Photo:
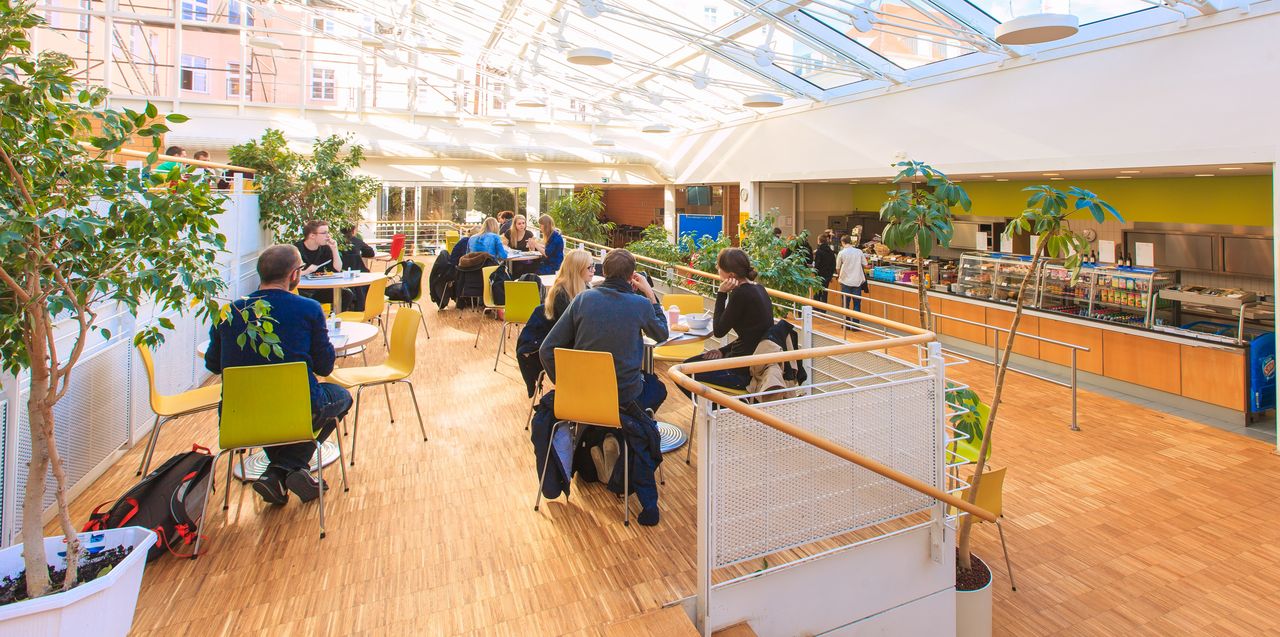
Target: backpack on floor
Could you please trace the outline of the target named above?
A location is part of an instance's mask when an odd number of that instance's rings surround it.
[[[152,561],[168,551],[179,557],[191,557],[194,553],[182,553],[179,549],[196,541],[208,484],[211,478],[214,458],[206,448],[194,444],[192,451],[178,454],[147,475],[106,510],[102,510],[109,503],[103,503],[93,510],[82,532],[97,531],[128,526],[140,526],[157,532],[158,540],[148,552],[147,560]]]
[[[798,335],[794,326],[784,319],[778,319],[764,336],[775,343],[783,350],[798,351]],[[808,376],[802,361],[798,360],[784,363],[783,368],[784,379],[793,386],[802,385],[806,383]]]

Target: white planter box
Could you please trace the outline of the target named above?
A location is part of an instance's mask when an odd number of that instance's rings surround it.
[[[118,546],[133,547],[125,559],[104,576],[80,585],[69,591],[0,606],[0,637],[28,637],[38,635],[44,637],[72,637],[86,635],[97,637],[125,637],[131,628],[148,550],[157,540],[155,533],[142,527],[125,527],[103,531],[79,534],[83,548],[100,547],[108,549]],[[22,544],[0,550],[0,576],[14,577],[23,570]],[[44,539],[48,564],[63,568],[67,562],[65,556],[58,553],[64,550],[63,535]]]
[[[956,637],[992,637],[992,585],[994,581],[993,574],[989,574],[989,581],[983,588],[975,591],[956,591]],[[974,555],[975,568],[985,568],[990,572],[990,567]]]

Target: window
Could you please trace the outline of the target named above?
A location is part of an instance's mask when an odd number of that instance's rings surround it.
[[[253,26],[254,21],[251,7],[247,6],[243,0],[229,0],[228,9],[228,22],[231,24],[241,24],[245,26]]]
[[[317,15],[312,18],[312,27],[317,31],[328,33],[333,33],[335,25],[324,16]]]
[[[182,0],[181,16],[183,20],[198,21],[208,21],[208,0]]]
[[[707,26],[713,29],[717,24],[717,8],[713,6],[706,6],[704,9],[704,21]]]
[[[335,100],[336,84],[335,73],[334,69],[322,68],[313,68],[312,74],[311,91],[311,95],[312,99],[323,100]]]
[[[188,55],[181,55],[181,89],[204,94],[209,93],[208,78],[208,58]]]
[[[78,38],[81,42],[88,43],[89,39],[91,16],[87,14],[82,14],[78,16]],[[88,10],[91,8],[91,0],[80,0],[79,5],[81,9]]]
[[[241,68],[239,63],[228,63],[227,66],[226,90],[228,98],[237,97],[252,97],[252,72],[247,69],[244,72],[243,83],[243,93],[242,88]]]

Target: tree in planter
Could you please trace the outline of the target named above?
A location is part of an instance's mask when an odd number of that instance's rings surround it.
[[[33,57],[26,33],[41,22],[29,6],[0,0],[0,130],[0,286],[0,365],[11,375],[29,369],[28,413],[31,454],[23,499],[25,580],[31,598],[50,592],[41,522],[47,472],[53,472],[59,523],[68,540],[65,590],[76,585],[79,547],[67,507],[66,478],[54,435],[54,406],[67,394],[73,368],[93,338],[111,338],[108,329],[95,323],[100,313],[119,303],[136,316],[140,307],[153,306],[158,312],[185,311],[193,300],[200,302],[201,314],[217,310],[214,295],[223,287],[214,259],[225,244],[213,221],[223,199],[211,192],[208,180],[171,180],[172,173],[143,178],[141,171],[107,163],[107,155],[135,136],[152,139],[154,164],[166,125],[152,122],[160,113],[149,103],[143,112],[101,110],[108,93],[105,88],[81,89],[75,85],[73,59],[48,50]],[[137,341],[157,345],[172,322],[163,317],[138,332]],[[59,328],[70,324],[70,346],[59,347]],[[168,115],[169,122],[186,121],[184,116]],[[97,150],[81,147],[81,140],[89,140]]]
[[[554,220],[557,226],[565,235],[574,237],[593,243],[604,244],[608,242],[609,234],[616,227],[615,223],[602,221],[601,217],[604,211],[603,194],[599,188],[587,187],[580,191],[574,192],[555,201],[550,206],[548,212]]]
[[[921,326],[929,330],[932,326],[932,315],[924,279],[924,262],[928,259],[934,244],[949,246],[954,230],[954,215],[952,211],[957,205],[966,212],[971,209],[971,200],[963,188],[952,181],[943,173],[922,162],[904,161],[895,165],[901,169],[893,181],[900,188],[891,192],[881,209],[881,219],[889,222],[882,233],[885,245],[894,250],[914,249],[916,256],[919,317]]]
[[[1064,192],[1050,186],[1040,185],[1023,188],[1030,194],[1025,210],[1010,222],[1003,233],[1008,236],[1030,233],[1039,235],[1037,247],[1028,271],[1019,283],[1016,303],[1008,336],[997,367],[995,387],[983,436],[968,497],[970,503],[975,502],[990,448],[1006,376],[1024,307],[1027,282],[1034,277],[1045,257],[1065,259],[1065,267],[1071,272],[1073,280],[1078,276],[1084,254],[1090,251],[1090,241],[1070,228],[1069,217],[1081,211],[1087,211],[1097,223],[1102,223],[1110,216],[1123,223],[1122,218],[1115,208],[1090,191],[1077,187],[1072,187]],[[965,516],[960,529],[958,545],[958,570],[969,571],[972,567],[970,543],[973,523],[973,516]]]
[[[777,211],[773,209],[765,218],[747,220],[743,225],[739,239],[741,248],[746,252],[758,274],[757,281],[766,287],[799,296],[809,298],[822,283],[815,270],[807,264],[805,254],[795,248],[796,241],[789,241],[773,234]],[[785,316],[790,310],[785,306],[776,303],[773,310],[777,316]],[[805,240],[803,232],[799,241]],[[714,259],[710,271],[714,271]]]
[[[255,177],[261,187],[259,198],[261,225],[275,232],[277,241],[289,242],[301,239],[301,231],[304,224],[313,219],[325,221],[336,228],[354,225],[361,220],[361,211],[381,189],[380,181],[371,177],[353,174],[363,160],[363,148],[358,145],[347,146],[350,138],[337,135],[315,139],[311,158],[307,158],[289,149],[282,131],[268,128],[260,140],[252,140],[229,149],[229,160],[234,164],[256,169]],[[346,240],[338,233],[334,234],[339,241]]]

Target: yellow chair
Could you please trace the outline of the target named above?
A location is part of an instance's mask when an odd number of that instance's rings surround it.
[[[195,413],[217,408],[221,400],[222,384],[215,384],[190,390],[175,395],[164,395],[159,393],[156,382],[153,356],[149,346],[140,343],[137,348],[148,379],[150,405],[156,416],[139,468],[136,475],[140,476],[150,471],[149,467],[157,442],[161,426],[170,420]]]
[[[705,341],[697,341],[689,343],[654,347],[652,357],[654,361],[680,362],[702,353],[705,345]],[[661,304],[663,308],[668,308],[673,304],[678,307],[681,315],[705,312],[704,298],[695,294],[667,294],[662,297]]]
[[[338,316],[343,322],[376,323],[384,338],[384,347],[388,346],[387,336],[384,325],[383,314],[386,308],[386,301],[385,292],[387,285],[387,279],[383,278],[370,283],[366,298],[364,311],[349,311],[340,313]]]
[[[492,312],[496,318],[500,310],[504,310],[504,306],[496,304],[492,294],[492,287],[490,283],[491,277],[496,270],[502,266],[488,266],[482,268],[483,292],[482,301],[483,299],[482,315]],[[483,324],[477,327],[476,339],[472,347],[478,347],[481,331]]]
[[[949,445],[949,452],[958,458],[962,458],[970,462],[976,462],[979,455],[986,426],[990,411],[990,406],[984,403],[979,403],[976,412],[979,423],[980,434],[975,438],[964,440],[956,440]],[[987,457],[989,460],[994,446],[989,446],[987,450]],[[958,462],[957,458],[948,458],[949,463],[953,461]],[[954,427],[954,420],[957,416],[952,418]]]
[[[694,398],[690,425],[688,433],[688,439],[686,453],[686,465],[690,464],[691,458],[691,451],[693,446],[694,434],[696,427],[696,418],[698,414],[697,402]],[[731,396],[742,396],[747,394],[747,390],[727,387],[703,382],[702,384],[710,388]]]
[[[504,322],[501,330],[494,367],[496,372],[500,355],[504,352],[509,328],[526,323],[532,314],[542,303],[539,292],[539,283],[531,281],[505,281],[504,285],[506,301],[504,315]]]
[[[576,449],[579,436],[576,426],[585,425],[622,430],[615,368],[612,353],[555,348],[556,388],[554,403],[554,412],[557,422],[552,426],[550,439],[554,441],[555,431],[562,426],[575,427],[572,448]],[[625,435],[621,435],[624,478],[624,496],[623,500],[624,526],[629,526],[629,449]],[[538,511],[542,494],[542,485],[551,461],[560,462],[554,454],[555,444],[549,444],[533,510]]]
[[[428,339],[431,339],[428,326],[425,321],[425,314],[420,301],[427,292],[428,286],[425,276],[420,283],[417,295],[411,301],[391,301],[396,305],[407,308],[412,307],[416,309],[424,332]],[[385,296],[385,290],[386,286],[384,283],[380,303],[383,303],[386,308],[386,314],[389,314],[389,307],[386,306],[387,300]],[[386,338],[385,327],[384,329],[384,343]],[[369,295],[372,296],[372,287]],[[370,302],[366,299],[366,303]]]
[[[448,230],[445,234],[445,252],[451,252],[460,239],[460,235],[458,231],[454,230]]]
[[[233,452],[256,447],[267,447],[301,443],[313,443],[319,457],[321,446],[312,427],[310,390],[306,363],[298,362],[266,365],[231,367],[223,369],[222,406],[219,424],[219,452],[214,461],[213,467],[224,454],[228,456],[226,487],[223,509],[228,510]],[[324,514],[324,488],[319,493],[320,539],[325,537]],[[214,480],[210,477],[202,510],[206,511]],[[198,535],[193,558],[200,556],[200,544],[205,532]],[[338,441],[340,467],[342,456],[341,437],[336,430],[333,437]],[[318,481],[323,485],[323,465],[317,462]],[[342,467],[343,487],[347,490],[345,467]],[[202,513],[201,521],[209,518]]]
[[[1002,499],[1003,484],[1007,468],[1003,467],[998,469],[991,469],[984,472],[974,504],[979,507],[991,512],[997,516],[996,524],[999,534],[1012,590],[1016,592],[1016,586],[1012,572],[1012,567],[1008,554],[1007,546],[1000,518],[1003,518]],[[968,500],[968,487],[958,494],[961,499]],[[979,519],[974,521],[980,523],[983,521]],[[957,513],[953,507],[952,514]]]
[[[390,421],[394,424],[394,415],[392,411],[388,388],[390,384],[404,383],[410,390],[424,441],[427,436],[413,385],[409,378],[415,369],[416,359],[416,335],[420,317],[417,311],[411,308],[403,308],[397,312],[392,328],[389,353],[385,362],[380,365],[334,369],[328,380],[348,389],[356,388],[355,415],[352,427],[352,455],[350,463],[354,466],[362,392],[366,388],[382,385],[386,396]]]

